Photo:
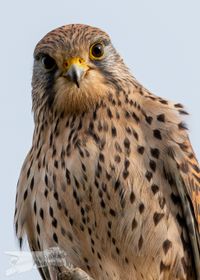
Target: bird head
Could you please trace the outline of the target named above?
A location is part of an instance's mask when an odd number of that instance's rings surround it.
[[[97,28],[79,24],[73,24],[58,28],[48,33],[37,45],[34,52],[34,66],[32,83],[33,111],[39,113],[44,109],[52,111],[57,111],[66,113],[73,112],[71,113],[87,111],[101,99],[107,96],[112,89],[120,86],[122,80],[126,81],[129,76],[127,68],[113,46],[109,37],[105,32]]]

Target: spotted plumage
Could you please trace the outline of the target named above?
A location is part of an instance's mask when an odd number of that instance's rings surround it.
[[[58,247],[67,253],[66,260],[75,266],[80,268],[95,279],[153,280],[162,279],[200,279],[199,246],[200,210],[200,170],[189,140],[186,127],[183,118],[187,113],[181,104],[169,102],[152,94],[136,81],[127,68],[113,46],[107,34],[99,29],[84,25],[68,25],[49,32],[37,45],[34,54],[34,65],[32,85],[33,108],[35,125],[32,147],[24,162],[19,180],[16,199],[15,222],[17,236],[21,240],[26,234],[31,250],[35,251]],[[48,266],[39,270],[44,279],[57,279],[60,274],[65,273],[65,266],[57,267]]]

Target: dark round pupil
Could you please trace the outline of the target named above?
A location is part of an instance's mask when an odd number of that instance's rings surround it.
[[[101,57],[103,53],[103,46],[101,44],[97,44],[93,46],[92,51],[92,55],[95,57]]]
[[[42,59],[43,65],[44,65],[46,69],[50,69],[54,67],[55,66],[55,62],[54,59],[49,56],[44,56]]]

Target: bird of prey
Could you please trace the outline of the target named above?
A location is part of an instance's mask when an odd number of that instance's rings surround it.
[[[34,63],[32,83],[32,100],[35,126],[32,145],[23,165],[18,184],[16,200],[15,220],[16,234],[20,241],[26,235],[32,251],[43,251],[55,247],[66,253],[65,257],[66,261],[96,280],[123,280],[200,279],[200,170],[188,137],[187,129],[183,119],[187,113],[181,104],[170,102],[153,94],[146,89],[134,78],[113,46],[109,37],[104,31],[87,25],[71,24],[56,29],[48,33],[37,45],[34,52]],[[43,279],[58,279],[65,271],[65,265],[48,265],[39,268]]]

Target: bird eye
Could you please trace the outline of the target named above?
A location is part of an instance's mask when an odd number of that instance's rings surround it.
[[[54,68],[56,65],[56,63],[54,59],[48,55],[46,55],[42,57],[41,61],[43,65],[46,70],[50,70],[54,69]]]
[[[103,57],[104,53],[104,45],[101,43],[97,43],[93,44],[90,48],[90,58],[94,60],[99,60]]]

